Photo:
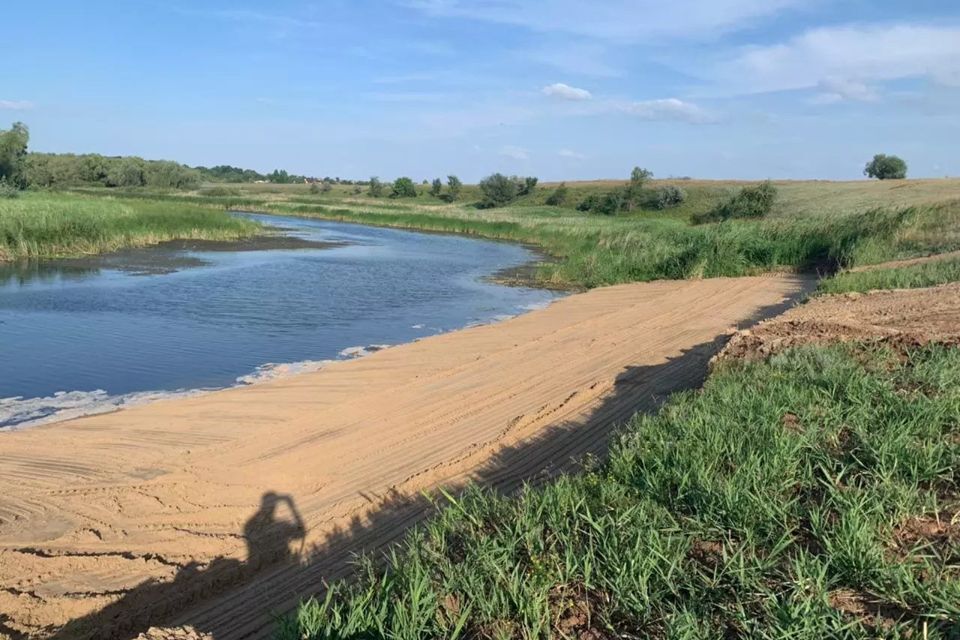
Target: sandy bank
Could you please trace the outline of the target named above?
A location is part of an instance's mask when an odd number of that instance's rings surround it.
[[[270,611],[284,611],[344,571],[350,552],[378,547],[397,538],[430,507],[420,491],[469,479],[502,489],[567,463],[571,457],[604,449],[612,425],[639,410],[653,409],[671,391],[700,383],[710,357],[733,329],[770,313],[801,288],[800,281],[785,276],[623,285],[571,296],[546,308],[496,325],[473,328],[378,352],[364,359],[336,363],[323,370],[250,387],[161,402],[117,412],[0,435],[0,634],[46,637],[129,637],[153,624],[188,624],[223,639],[264,636],[270,629]]]

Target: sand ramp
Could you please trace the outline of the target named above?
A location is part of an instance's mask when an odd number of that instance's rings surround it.
[[[421,493],[442,484],[454,486],[469,480],[504,489],[566,464],[573,456],[604,450],[612,426],[638,411],[654,408],[668,392],[700,383],[708,360],[732,329],[771,313],[802,288],[801,280],[785,276],[623,285],[571,296],[544,309],[495,325],[441,335],[306,374],[252,386],[156,403],[112,413],[0,435],[0,637],[130,637],[156,624],[188,624],[220,640],[269,635],[271,611],[283,611],[345,571],[351,552],[376,548],[395,540],[431,507]]]

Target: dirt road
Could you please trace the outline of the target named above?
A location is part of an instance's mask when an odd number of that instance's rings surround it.
[[[283,380],[189,398],[163,401],[110,414],[0,434],[0,632],[15,637],[130,637],[156,624],[188,624],[219,639],[265,636],[271,629],[270,611],[283,611],[343,573],[353,551],[376,548],[396,539],[431,506],[421,491],[471,480],[506,490],[589,451],[604,451],[612,426],[639,410],[651,410],[671,391],[700,384],[710,357],[733,329],[773,313],[803,286],[800,280],[785,276],[623,285],[571,296],[544,309],[495,325],[441,335]]]

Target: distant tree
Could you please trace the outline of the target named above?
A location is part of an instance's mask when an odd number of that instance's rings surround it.
[[[399,177],[392,183],[391,197],[398,198],[417,197],[417,192],[416,187],[412,179],[408,177]]]
[[[568,199],[568,189],[565,183],[560,183],[546,199],[545,203],[550,206],[561,206],[565,205]]]
[[[639,167],[634,167],[631,173],[629,185],[623,195],[623,206],[627,209],[631,209],[640,204],[644,199],[644,187],[647,181],[653,177],[653,173],[646,169]]]
[[[517,185],[517,196],[524,196],[532,194],[535,190],[539,179],[535,177],[525,177],[523,178],[515,178]]]
[[[516,180],[499,173],[495,173],[487,177],[480,181],[479,187],[483,196],[480,205],[486,208],[492,208],[506,205],[514,201],[518,196],[518,185]]]
[[[896,155],[877,154],[873,158],[865,167],[864,174],[869,177],[881,180],[892,179],[905,179],[907,175],[907,163]]]
[[[314,195],[319,194],[320,190],[320,188],[318,184],[314,182],[315,183],[311,183],[308,189],[309,193]]]
[[[94,184],[103,185],[107,184],[107,179],[109,168],[106,158],[98,154],[90,154],[82,157],[79,166],[79,177],[82,182],[89,184]]]
[[[178,163],[170,161],[155,161],[146,163],[144,175],[145,183],[149,187],[183,189],[195,188],[200,182],[200,175],[196,171]]]
[[[29,131],[26,125],[21,122],[14,122],[9,130],[0,130],[0,178],[9,186],[21,189],[27,186],[26,175],[25,175],[27,151],[29,140]]]
[[[674,185],[666,185],[657,190],[656,195],[656,205],[658,209],[665,209],[677,206],[685,201],[687,196],[686,192],[682,189]]]
[[[106,180],[107,186],[122,187],[137,187],[145,185],[145,162],[139,158],[133,157],[125,157],[116,162],[113,162],[109,168]]]
[[[382,196],[383,192],[383,185],[381,181],[375,176],[370,178],[368,188],[368,194],[372,197],[378,198]]]
[[[325,178],[321,185],[320,190],[324,193],[330,193],[333,189],[333,183]]]
[[[454,175],[447,176],[448,194],[450,201],[455,201],[459,199],[462,188],[462,183],[458,177]]]
[[[362,192],[362,187],[359,185],[354,185],[353,192],[354,195],[360,195]]]
[[[286,170],[275,170],[272,173],[268,174],[267,178],[269,182],[280,184],[288,184],[293,182],[295,176],[291,176]]]
[[[437,178],[432,181],[430,189],[430,195],[436,198],[439,198],[442,192],[443,183],[440,178]]]
[[[647,181],[653,177],[653,173],[646,169],[637,166],[632,169],[630,180],[630,185],[632,188],[641,189]]]

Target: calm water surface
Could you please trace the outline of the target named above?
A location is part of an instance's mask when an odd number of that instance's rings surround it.
[[[332,248],[247,248],[243,251],[169,247],[143,249],[79,261],[53,261],[0,268],[0,428],[97,411],[175,391],[224,387],[281,373],[318,367],[317,361],[339,358],[349,347],[395,344],[477,323],[489,322],[547,304],[556,294],[547,291],[494,285],[483,277],[536,258],[530,251],[518,246],[459,237],[416,233],[355,225],[250,214],[251,218],[282,227],[299,240],[340,243]],[[275,368],[272,363],[300,363]]]

